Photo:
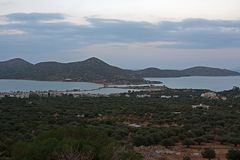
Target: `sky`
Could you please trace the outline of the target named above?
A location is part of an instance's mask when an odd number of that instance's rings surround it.
[[[109,63],[123,68],[138,69],[149,67],[156,67],[164,69],[180,69],[195,66],[207,66],[231,69],[240,71],[240,0],[100,0],[0,0],[0,61],[18,57],[25,59],[33,63],[44,61],[56,61],[63,62],[80,61],[92,57],[97,57]]]

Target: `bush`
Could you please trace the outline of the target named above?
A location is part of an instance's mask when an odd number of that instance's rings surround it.
[[[121,157],[122,160],[138,160],[143,159],[142,155],[139,153],[137,153],[133,151],[130,151],[123,153]]]
[[[205,149],[203,149],[205,150],[201,153],[203,158],[209,159],[210,160],[216,157],[216,154],[214,150],[209,148]]]
[[[169,138],[165,138],[167,139],[162,140],[161,144],[167,148],[170,146],[174,146],[175,144],[173,140]]]
[[[140,155],[131,150],[126,149],[116,141],[108,137],[104,134],[96,130],[85,128],[68,126],[62,128],[56,129],[43,134],[37,137],[30,142],[19,142],[14,145],[12,151],[12,156],[13,160],[44,160],[48,159],[53,160],[91,160],[95,159],[102,160],[112,160],[110,159],[119,160],[135,160],[142,159]]]
[[[224,136],[218,136],[220,137],[216,137],[216,139],[219,143],[220,141],[220,145],[221,143],[222,145],[228,141],[228,137]]]
[[[194,141],[198,143],[198,145],[202,145],[200,144],[204,142],[207,140],[202,137],[197,137],[199,138],[195,138]]]
[[[186,139],[183,141],[183,145],[186,145],[187,149],[188,148],[192,145],[194,145],[194,141],[191,139]]]
[[[240,160],[240,151],[238,150],[229,150],[226,156],[227,159],[230,160]]]
[[[240,143],[240,138],[230,138],[229,142],[232,143],[236,148]]]
[[[182,160],[190,160],[192,159],[188,156],[186,156],[182,158],[184,159]]]

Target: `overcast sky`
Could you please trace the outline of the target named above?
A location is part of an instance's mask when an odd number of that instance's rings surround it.
[[[240,70],[240,0],[0,0],[0,61],[16,57],[23,58],[34,63],[42,61],[59,61],[63,62],[76,61],[80,61],[93,56],[100,58],[112,64],[125,68],[132,68],[134,69],[147,67],[172,68],[185,68],[195,66],[208,66],[226,68]]]

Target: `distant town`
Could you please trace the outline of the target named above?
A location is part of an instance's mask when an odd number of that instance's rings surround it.
[[[24,91],[20,91],[4,92],[0,92],[0,98],[9,97],[20,98],[41,97],[60,97],[64,96],[69,95],[73,96],[74,98],[85,97],[102,97],[119,96],[130,97],[130,93],[135,92],[135,97],[140,98],[142,98],[151,97],[151,93],[153,93],[157,91],[163,91],[169,89],[165,86],[157,86],[153,85],[141,86],[107,86],[106,84],[106,86],[91,90],[83,90],[77,89],[62,91],[55,90],[41,91],[28,91],[30,92]],[[104,88],[113,88],[130,89],[125,93],[112,93],[108,94],[100,93],[90,93],[87,91],[92,91],[101,89]],[[208,91],[201,94],[200,97],[209,99],[214,100],[222,100],[226,101],[227,97],[226,96],[222,96],[212,91]],[[175,98],[179,98],[179,95],[166,95],[164,94],[160,96],[160,98],[165,99]],[[205,106],[196,106],[192,108],[196,108],[200,107],[205,108]]]
[[[0,98],[9,97],[21,98],[40,97],[60,97],[66,95],[71,95],[76,98],[79,97],[103,97],[116,96],[120,96],[124,93],[112,93],[108,94],[100,93],[93,93],[95,92],[90,93],[88,92],[95,91],[105,88],[111,88],[128,89],[128,93],[134,91],[138,92],[139,91],[149,91],[147,92],[156,91],[160,91],[165,89],[167,87],[163,86],[148,85],[140,86],[134,85],[130,86],[126,85],[127,86],[117,86],[111,85],[113,86],[104,85],[104,87],[100,87],[96,89],[86,90],[75,89],[71,90],[60,91],[56,90],[40,91],[16,91],[4,92],[0,92]],[[138,97],[147,97],[146,93],[142,95],[138,95]],[[168,98],[168,96],[164,97],[163,95],[163,98]],[[127,93],[126,96],[127,98]]]

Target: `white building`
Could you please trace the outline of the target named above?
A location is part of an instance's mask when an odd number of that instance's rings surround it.
[[[198,104],[200,105],[192,105],[193,110],[194,109],[199,109],[197,108],[202,109],[209,109],[210,107],[210,106],[202,104]]]
[[[161,98],[170,99],[172,97],[170,96],[162,95]]]
[[[135,97],[140,98],[151,97],[151,95],[144,94],[142,95],[138,95]]]
[[[128,124],[129,127],[137,128],[141,128],[141,125],[135,124],[136,123],[132,124]]]
[[[216,93],[214,92],[207,92],[202,94],[201,93],[201,97],[205,98],[214,99],[218,99],[218,97]]]

